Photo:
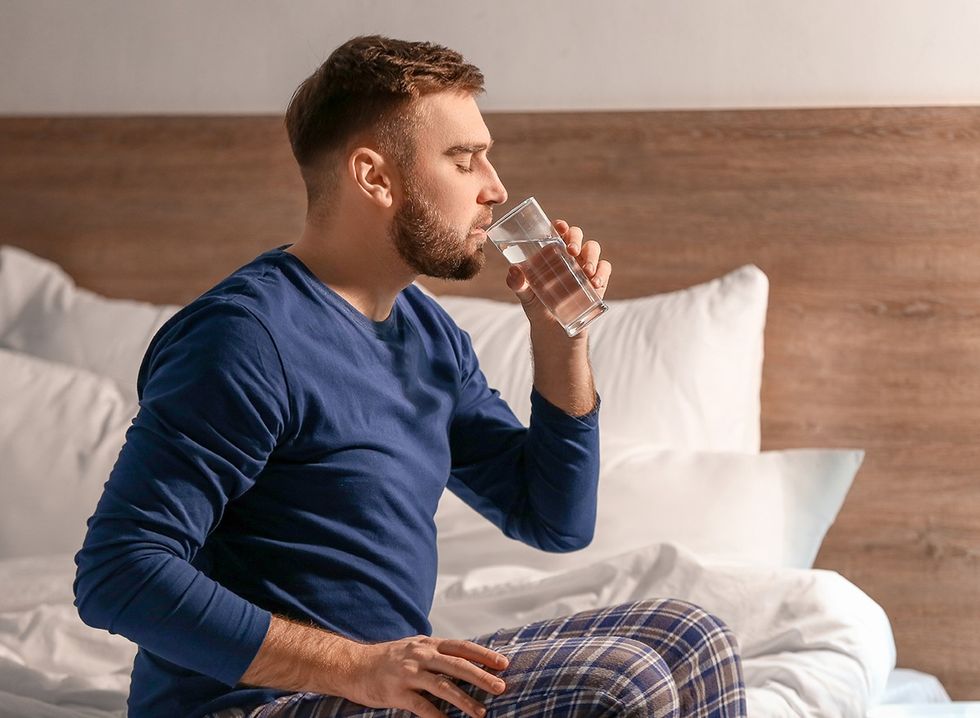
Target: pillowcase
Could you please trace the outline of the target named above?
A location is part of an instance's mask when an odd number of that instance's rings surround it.
[[[180,308],[172,305],[155,305],[138,301],[106,298],[76,286],[73,280],[56,264],[13,246],[1,246],[0,251],[0,346],[54,361],[86,369],[114,380],[127,401],[137,401],[136,383],[139,367],[149,343],[162,324]]]
[[[601,439],[624,439],[681,449],[758,452],[760,447],[760,395],[768,279],[755,265],[746,265],[720,278],[679,291],[631,300],[609,301],[611,311],[590,327],[590,355],[598,390],[603,397]],[[76,286],[71,278],[54,263],[9,245],[0,247],[0,346],[86,369],[113,379],[127,401],[136,402],[136,377],[146,349],[154,334],[180,307],[106,298]],[[520,305],[475,298],[444,296],[435,299],[471,337],[483,371],[524,424],[529,424],[532,372],[527,320]]]
[[[63,552],[75,552],[82,546],[88,517],[92,515],[125,439],[126,432],[136,412],[136,405],[125,400],[112,380],[87,371],[0,348],[0,468],[0,558],[31,556]]]
[[[824,536],[836,517],[865,454],[861,449],[795,449],[749,454],[722,452],[686,452],[619,443],[606,451],[600,472],[596,528],[592,543],[583,550],[564,554],[548,553],[509,538],[448,490],[443,494],[435,517],[438,533],[439,573],[461,575],[475,568],[504,565],[551,571],[576,568],[654,543],[669,542],[684,546],[705,560],[770,567],[811,568]]]
[[[600,416],[601,438],[638,442],[676,449],[758,453],[760,449],[760,397],[763,357],[763,339],[768,297],[768,280],[761,268],[747,264],[719,278],[678,291],[634,299],[608,301],[609,311],[589,327],[591,360],[596,386],[603,400]],[[521,305],[484,299],[441,295],[436,300],[469,335],[484,373],[525,426],[529,424],[531,387],[533,379],[528,323]]]

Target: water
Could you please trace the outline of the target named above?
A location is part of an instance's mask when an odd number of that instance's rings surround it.
[[[567,253],[565,242],[558,237],[543,238],[502,243],[498,245],[508,262],[521,268],[535,294],[552,313],[570,335],[574,335],[590,321],[605,311],[606,307],[602,302],[576,260]]]

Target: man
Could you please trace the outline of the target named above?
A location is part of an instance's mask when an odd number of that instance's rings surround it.
[[[588,331],[570,339],[530,289],[519,269],[511,269],[505,281],[520,299],[529,320],[534,366],[531,426],[523,427],[481,373],[467,334],[411,283],[419,275],[466,279],[480,271],[492,208],[508,197],[488,157],[492,139],[474,100],[484,84],[481,72],[446,47],[368,36],[344,43],[293,95],[285,120],[306,187],[310,204],[300,240],[263,253],[177,313],[153,338],[139,373],[140,407],[77,557],[76,605],[85,622],[125,635],[138,644],[129,703],[129,716],[386,716],[507,715],[742,716],[745,704],[736,642],[724,624],[691,604],[665,599],[613,607],[464,640],[430,636],[429,614],[436,576],[435,508],[446,486],[510,536],[547,551],[572,551],[588,545],[594,530],[598,471],[598,398],[587,359]],[[612,268],[577,226],[555,225],[601,294]]]

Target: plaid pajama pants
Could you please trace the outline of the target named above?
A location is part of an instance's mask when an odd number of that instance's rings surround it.
[[[486,718],[628,717],[633,718],[743,718],[746,714],[746,701],[738,645],[732,632],[721,620],[691,603],[674,599],[645,599],[496,631],[468,640],[491,648],[509,658],[509,665],[498,673],[508,685],[503,695],[496,696],[457,678],[451,680],[487,707]],[[228,709],[212,714],[208,718],[408,718],[415,715],[408,710],[368,708],[338,697],[312,693],[294,693],[250,710]],[[423,690],[421,694],[451,718],[466,716],[457,707]]]

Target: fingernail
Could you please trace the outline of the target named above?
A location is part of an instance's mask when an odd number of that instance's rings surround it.
[[[591,275],[595,272],[595,265],[592,263],[587,263],[584,268],[585,268],[586,272]]]

